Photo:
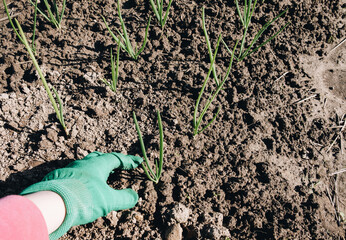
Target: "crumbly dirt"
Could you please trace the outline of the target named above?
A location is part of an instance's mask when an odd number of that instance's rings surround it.
[[[120,27],[114,0],[67,1],[66,12],[60,31],[56,29],[39,15],[37,37],[37,58],[50,84],[56,88],[64,104],[65,120],[71,135],[66,137],[58,123],[52,106],[23,45],[18,41],[7,20],[0,21],[0,136],[0,197],[18,193],[26,187],[40,180],[51,170],[65,166],[71,161],[82,158],[93,150],[137,155],[141,153],[132,117],[132,111],[136,112],[150,159],[158,157],[158,130],[156,110],[160,110],[164,126],[165,155],[162,179],[156,185],[146,179],[142,169],[128,172],[117,171],[109,177],[109,184],[115,188],[133,187],[141,197],[135,208],[112,213],[89,224],[72,228],[62,239],[162,239],[175,233],[166,231],[171,228],[185,239],[345,239],[345,218],[346,210],[345,173],[331,174],[346,167],[345,131],[340,131],[345,123],[346,103],[346,44],[337,45],[345,38],[345,3],[341,0],[259,1],[248,36],[253,36],[263,24],[288,7],[288,12],[273,25],[261,40],[287,22],[291,23],[280,35],[257,52],[234,66],[229,78],[211,109],[223,105],[216,122],[202,133],[194,137],[192,123],[195,103],[209,66],[209,59],[201,24],[201,8],[205,5],[207,27],[213,47],[220,32],[228,45],[232,47],[241,34],[241,26],[233,1],[190,1],[174,0],[164,33],[160,29],[154,16],[149,31],[149,42],[137,61],[132,60],[122,51],[120,58],[120,72],[118,90],[115,94],[99,79],[103,77],[110,79],[110,48],[116,47],[100,16],[104,15],[112,28]],[[124,0],[122,10],[132,42],[142,43],[148,17],[153,14],[148,0]],[[33,9],[28,1],[7,1],[27,34],[31,36]],[[230,56],[222,45],[217,60],[218,72],[225,72]],[[173,219],[172,211],[181,206],[184,222]],[[213,118],[211,112],[206,115],[206,120]],[[0,18],[6,17],[2,9]]]

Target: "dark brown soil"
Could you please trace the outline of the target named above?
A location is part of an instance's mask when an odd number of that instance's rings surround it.
[[[249,34],[253,37],[263,24],[288,7],[288,13],[274,25],[265,36],[275,32],[286,22],[291,23],[279,36],[242,62],[235,64],[228,80],[212,108],[222,105],[222,109],[215,123],[202,133],[194,137],[192,124],[194,105],[210,64],[201,24],[201,7],[206,6],[207,29],[214,49],[217,37],[221,32],[226,43],[232,46],[241,36],[241,27],[233,1],[190,1],[174,0],[164,33],[159,29],[156,18],[152,18],[147,46],[136,62],[122,52],[120,59],[120,74],[118,90],[115,94],[98,79],[102,77],[110,78],[109,48],[116,46],[99,15],[104,15],[114,30],[119,24],[114,0],[67,1],[66,13],[61,30],[56,30],[39,15],[37,38],[37,58],[49,81],[58,91],[64,103],[65,118],[71,137],[65,137],[42,85],[24,47],[16,38],[7,20],[0,21],[0,137],[0,197],[18,193],[26,187],[40,180],[51,170],[65,166],[93,151],[109,152],[113,151],[136,155],[141,153],[132,117],[132,111],[136,112],[151,160],[158,156],[158,129],[155,111],[160,109],[164,128],[165,154],[163,174],[160,183],[156,185],[146,179],[142,169],[129,172],[116,171],[109,179],[109,184],[116,188],[131,187],[139,192],[140,200],[135,208],[111,214],[93,223],[72,228],[62,239],[163,239],[169,226],[178,220],[183,230],[183,239],[319,239],[345,239],[345,220],[342,216],[346,211],[345,173],[329,175],[346,167],[345,131],[340,131],[345,123],[346,103],[345,79],[346,44],[333,48],[345,38],[345,3],[340,0],[320,1],[287,0],[281,1],[259,1]],[[141,0],[124,0],[122,12],[132,41],[142,43],[148,16],[153,14],[149,2]],[[17,18],[30,38],[34,10],[28,1],[8,1],[10,9],[19,14]],[[230,56],[222,46],[217,60],[218,72],[225,72]],[[172,212],[179,202],[187,208],[188,219],[180,221]],[[6,17],[1,9],[0,18]],[[208,113],[206,119],[213,116]]]

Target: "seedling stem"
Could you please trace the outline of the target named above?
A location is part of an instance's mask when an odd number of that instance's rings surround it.
[[[163,11],[163,6],[164,0],[157,0],[155,4],[155,2],[154,0],[150,0],[150,3],[156,16],[158,20],[162,30],[164,29],[167,19],[171,5],[173,0],[170,0],[169,2],[165,14]]]
[[[120,47],[130,55],[130,57],[136,60],[138,59],[138,57],[145,47],[147,42],[148,33],[151,19],[151,17],[149,17],[148,23],[145,31],[145,35],[143,43],[140,49],[137,49],[137,44],[135,47],[135,51],[134,49],[129,39],[129,38],[125,24],[121,14],[120,0],[118,0],[117,3],[118,16],[120,21],[123,34],[119,32],[121,31],[116,30],[117,32],[120,36],[120,38],[117,37],[112,31],[108,25],[104,17],[102,16],[101,16],[110,34]]]
[[[52,87],[53,91],[55,94],[57,98],[58,104],[59,102],[59,108],[52,94],[40,68],[29,44],[21,27],[17,19],[14,19],[15,22],[19,31],[20,38],[24,41],[22,41],[26,48],[41,79],[45,89],[51,102],[56,113],[57,117],[63,128],[67,136],[68,134],[68,129],[67,129],[64,121],[63,112],[63,105],[61,100],[57,92],[54,87]]]
[[[159,111],[157,111],[158,123],[159,127],[160,143],[159,163],[156,159],[155,162],[155,173],[152,169],[150,165],[149,161],[147,157],[146,150],[142,136],[138,123],[135,112],[133,112],[133,117],[138,135],[141,148],[144,160],[144,162],[142,162],[142,166],[144,171],[148,178],[150,180],[156,183],[158,183],[161,176],[163,164],[163,130],[161,117]]]
[[[110,87],[113,92],[116,92],[117,88],[118,77],[119,73],[119,60],[120,50],[120,46],[118,46],[117,48],[117,52],[116,61],[115,59],[114,55],[113,57],[112,49],[110,50],[111,62],[111,66],[112,80],[110,84],[106,79],[101,79],[104,83]]]

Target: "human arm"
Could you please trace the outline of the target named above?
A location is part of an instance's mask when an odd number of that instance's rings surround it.
[[[99,217],[107,215],[110,211],[126,209],[134,207],[138,200],[138,196],[136,192],[131,189],[113,190],[106,182],[109,175],[115,168],[127,170],[136,168],[143,160],[139,157],[117,153],[107,153],[93,152],[81,160],[74,161],[64,168],[54,170],[47,175],[41,182],[31,185],[22,192],[21,195],[31,194],[43,191],[51,191],[56,193],[62,198],[66,208],[66,215],[61,225],[53,232],[49,235],[50,239],[57,239],[69,230],[73,226],[84,224],[94,221]]]
[[[57,230],[59,226],[63,223],[66,213],[66,209],[65,204],[63,200],[60,195],[54,192],[50,191],[40,191],[30,194],[24,195],[22,196],[28,199],[35,204],[42,214],[46,224],[47,228],[49,234]]]

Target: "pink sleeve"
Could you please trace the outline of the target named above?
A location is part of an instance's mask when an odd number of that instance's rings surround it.
[[[46,224],[42,214],[35,204],[28,199],[24,197],[16,195],[11,195],[0,199],[0,240],[18,240],[22,239],[29,240],[48,240],[48,232]]]

